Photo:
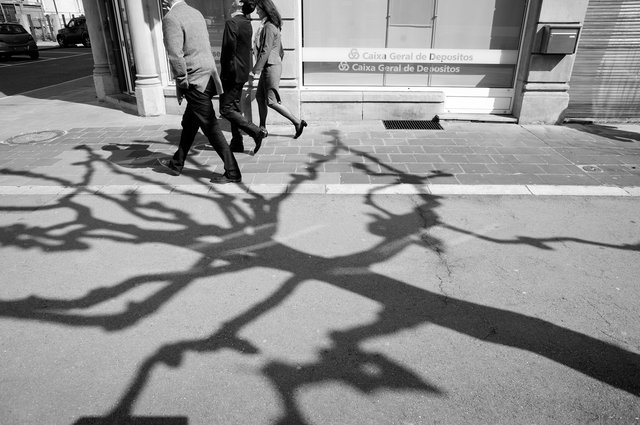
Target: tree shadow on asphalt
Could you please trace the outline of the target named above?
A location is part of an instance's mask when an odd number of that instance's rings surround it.
[[[178,369],[189,352],[212,354],[226,348],[242,355],[259,355],[261,343],[241,337],[243,330],[280,306],[306,281],[318,281],[375,302],[382,309],[372,321],[328,333],[329,344],[318,350],[316,359],[305,364],[295,364],[278,359],[269,361],[261,370],[279,395],[282,408],[277,424],[308,424],[296,395],[302,388],[330,382],[340,382],[368,395],[386,389],[421,392],[436,397],[447,397],[446,390],[385,354],[364,348],[368,341],[427,324],[434,324],[482,341],[534,353],[631,394],[640,395],[640,355],[623,348],[535,317],[450,297],[374,272],[373,267],[390,259],[410,247],[418,247],[441,258],[447,247],[442,241],[429,234],[429,229],[438,226],[495,243],[528,245],[541,249],[553,249],[550,243],[568,240],[611,248],[638,250],[638,245],[614,245],[572,238],[531,238],[495,239],[448,224],[436,214],[442,198],[424,193],[413,194],[415,208],[407,214],[395,214],[375,200],[387,186],[374,187],[362,201],[376,212],[369,216],[368,232],[381,238],[373,247],[351,254],[325,257],[294,249],[276,238],[283,202],[293,195],[290,190],[268,198],[245,187],[247,209],[238,204],[238,196],[213,188],[207,193],[182,192],[178,187],[173,191],[218,206],[231,225],[202,224],[188,212],[188,207],[172,207],[135,193],[122,197],[103,192],[91,192],[97,197],[121,208],[148,225],[144,227],[97,217],[79,198],[86,190],[98,165],[110,167],[114,173],[127,174],[132,170],[107,160],[89,146],[79,146],[86,154],[86,160],[75,164],[85,168],[83,183],[40,210],[72,210],[76,216],[68,221],[44,227],[15,224],[2,227],[2,246],[50,251],[77,251],[90,249],[89,241],[97,238],[118,243],[140,245],[154,243],[187,248],[200,255],[199,260],[185,270],[134,276],[112,286],[97,288],[73,299],[59,299],[36,296],[0,301],[0,317],[103,329],[110,332],[125,330],[156,313],[173,298],[201,278],[219,278],[251,268],[279,270],[291,275],[270,294],[226,321],[204,338],[178,340],[161,346],[144,359],[124,392],[111,411],[91,423],[109,424],[134,423],[134,407],[156,368],[163,365]],[[446,174],[411,175],[382,162],[373,156],[343,142],[338,131],[328,131],[330,153],[310,159],[305,173],[291,175],[290,189],[316,180],[323,164],[335,159],[339,152],[349,152],[366,160],[359,169],[372,176],[385,176],[419,186]],[[141,286],[160,284],[160,288],[143,300],[128,304],[121,313],[93,314],[81,312],[116,299]],[[157,184],[152,175],[138,175],[140,183]],[[48,179],[44,176],[20,171],[2,170],[16,174]],[[28,211],[19,206],[2,206],[0,211]],[[73,185],[61,178],[49,178],[51,182],[69,186]],[[217,242],[204,241],[202,235],[216,236]],[[170,223],[176,230],[160,229]],[[107,148],[115,153],[123,146]],[[207,186],[194,176],[194,183]],[[134,144],[130,149],[147,149]],[[197,170],[206,170],[206,165],[198,165]],[[76,423],[89,423],[85,417]]]

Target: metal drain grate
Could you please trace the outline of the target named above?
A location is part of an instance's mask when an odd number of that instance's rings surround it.
[[[444,130],[438,121],[416,120],[383,120],[383,122],[385,129],[398,130]]]

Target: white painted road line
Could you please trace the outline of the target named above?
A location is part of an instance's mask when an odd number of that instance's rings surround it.
[[[406,195],[429,194],[441,196],[559,196],[597,196],[620,197],[640,197],[640,187],[582,186],[512,185],[415,185],[406,184],[386,185],[358,184],[318,184],[312,183],[299,185],[275,184],[252,184],[248,185],[238,184],[217,185],[213,184],[191,185],[113,185],[67,186],[12,185],[0,186],[0,195],[66,195],[75,193],[85,195],[97,194],[110,195],[145,194],[194,194],[213,193],[236,194],[281,194],[285,193],[298,194],[357,195]]]

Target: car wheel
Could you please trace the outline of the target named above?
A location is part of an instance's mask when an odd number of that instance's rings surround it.
[[[64,37],[62,36],[58,36],[57,39],[57,41],[61,48],[62,47],[66,47],[67,45],[67,44]]]
[[[84,33],[82,42],[83,46],[87,47],[91,47],[91,44],[90,39],[88,34],[85,34]]]
[[[29,53],[30,58],[35,60],[39,58],[39,51],[36,51]]]

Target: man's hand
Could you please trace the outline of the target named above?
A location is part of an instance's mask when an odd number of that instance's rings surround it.
[[[184,90],[186,90],[189,88],[189,84],[186,76],[182,76],[184,77],[177,77],[176,80],[177,86]]]

